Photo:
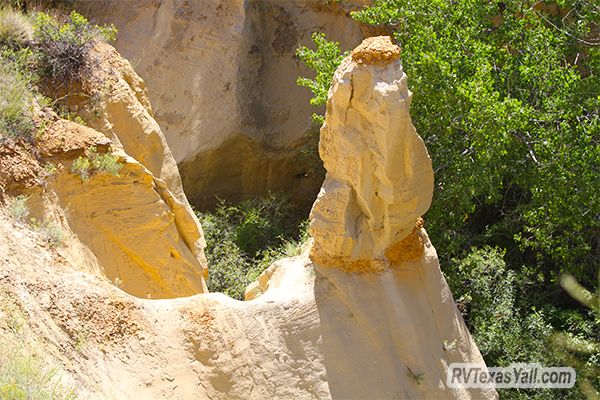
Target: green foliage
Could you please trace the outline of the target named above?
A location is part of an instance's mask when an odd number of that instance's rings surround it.
[[[326,40],[325,35],[321,33],[313,33],[312,39],[316,47],[315,51],[304,46],[297,49],[296,56],[310,68],[316,72],[315,80],[303,77],[297,78],[297,84],[308,88],[313,92],[313,97],[309,103],[315,106],[321,106],[325,104],[327,100],[327,95],[335,70],[342,60],[348,53],[342,53],[340,48],[339,43]],[[322,124],[324,121],[324,116],[316,113],[312,116],[316,123]]]
[[[29,215],[30,213],[30,209],[27,203],[29,198],[24,195],[19,195],[13,198],[12,198],[7,201],[6,209],[10,217],[14,220],[18,222],[24,223]]]
[[[71,167],[71,172],[74,174],[79,176],[81,180],[85,181],[89,179],[90,177],[91,163],[88,157],[80,156],[74,161]]]
[[[372,7],[352,15],[360,22],[394,27],[396,39],[403,46],[403,64],[415,93],[411,111],[415,126],[425,140],[435,165],[437,185],[434,203],[428,215],[433,236],[438,244],[455,252],[463,250],[471,245],[497,244],[510,249],[520,246],[523,251],[510,253],[513,262],[539,262],[548,276],[556,279],[559,272],[568,271],[587,282],[594,281],[595,267],[600,258],[597,239],[600,228],[600,198],[594,194],[600,185],[598,139],[600,132],[600,48],[589,44],[600,42],[591,29],[600,21],[599,9],[588,1],[562,1],[558,4],[567,15],[545,11],[530,0],[513,0],[501,3],[388,0],[380,1]]]
[[[55,223],[47,221],[41,222],[41,223],[35,220],[32,220],[31,225],[34,231],[38,233],[43,241],[48,244],[50,248],[55,248],[59,247],[63,245],[66,238],[66,235],[64,231],[60,226]]]
[[[593,344],[600,336],[600,326],[598,316],[568,307],[559,308],[551,304],[532,304],[531,298],[522,297],[524,287],[531,284],[530,278],[509,269],[504,261],[505,251],[495,248],[486,247],[479,249],[474,249],[462,259],[454,260],[445,273],[454,295],[458,306],[487,364],[491,366],[508,366],[512,363],[524,362],[528,363],[537,362],[546,366],[558,366],[571,365],[577,368],[578,382],[584,376],[598,386],[598,354],[600,347]],[[548,390],[511,390],[501,390],[501,398],[512,399],[581,399],[585,391],[575,390],[566,391]],[[570,343],[572,348],[577,344],[584,344],[588,354],[583,357],[576,358],[565,353],[569,347],[566,343]]]
[[[33,113],[35,104],[37,97],[32,86],[32,76],[27,71],[20,67],[18,63],[10,59],[8,51],[4,51],[0,56],[0,142],[4,139],[17,139],[22,138],[31,140],[35,131],[35,125],[33,121]]]
[[[10,8],[0,8],[0,47],[5,46],[13,48],[20,48],[29,45],[33,38],[33,27],[31,22],[28,17],[21,13]]]
[[[0,314],[5,318],[0,318],[0,364],[0,398],[8,400],[69,400],[77,398],[73,391],[62,385],[55,369],[42,359],[32,348],[31,343],[26,341],[25,336],[27,332],[26,317],[22,309],[5,294],[0,292]]]
[[[561,286],[576,300],[587,308],[589,312],[587,318],[572,312],[565,315],[559,315],[557,319],[560,324],[560,332],[554,334],[552,338],[553,347],[560,361],[577,369],[577,383],[582,393],[589,399],[600,399],[600,284],[595,294],[582,287],[572,275],[562,275],[561,280]]]
[[[446,273],[458,306],[471,330],[480,350],[492,366],[507,366],[512,362],[542,361],[544,357],[544,339],[550,333],[550,329],[544,322],[542,313],[533,312],[521,319],[516,298],[518,294],[517,276],[514,271],[507,269],[504,259],[505,251],[495,248],[486,247],[481,249],[474,249],[463,259],[455,261]]]
[[[222,292],[236,299],[243,300],[246,287],[256,279],[270,264],[278,259],[299,254],[299,248],[302,242],[307,239],[306,224],[299,226],[295,223],[297,219],[287,199],[282,195],[270,194],[261,198],[252,198],[236,205],[229,205],[223,202],[212,212],[197,213],[204,231],[207,247],[205,251],[210,267],[207,285],[211,292]]]
[[[93,174],[107,174],[115,176],[118,176],[122,168],[122,165],[119,161],[117,156],[109,153],[98,153],[96,148],[93,147],[86,150],[85,156],[81,156],[74,160],[70,170],[73,174],[77,175],[84,181],[88,180]]]
[[[88,20],[74,10],[66,22],[62,23],[51,15],[42,12],[36,13],[35,28],[36,47],[40,56],[40,69],[43,75],[58,83],[68,83],[77,79],[88,59],[90,51],[97,40],[115,40],[117,30],[113,25],[107,26],[91,25]]]
[[[40,359],[30,355],[18,353],[4,356],[0,365],[0,398],[16,400],[24,400],[35,399],[43,400],[74,399],[75,397],[72,392],[66,390],[57,382],[55,371],[48,369]]]

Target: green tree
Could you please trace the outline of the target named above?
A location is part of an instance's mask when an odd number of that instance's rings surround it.
[[[297,78],[297,84],[309,88],[313,94],[310,104],[318,107],[326,104],[328,91],[334,74],[337,67],[348,53],[342,53],[338,42],[329,42],[322,33],[313,33],[312,38],[316,48],[315,50],[302,46],[297,49],[296,56],[306,64],[310,69],[314,70],[316,75],[314,79],[303,77]],[[313,120],[321,125],[325,121],[322,114],[314,113]]]

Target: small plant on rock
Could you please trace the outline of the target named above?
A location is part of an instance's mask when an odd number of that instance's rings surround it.
[[[24,195],[19,195],[9,200],[6,208],[8,213],[11,218],[18,222],[24,223],[29,215],[30,213],[30,209],[27,203],[28,197]]]
[[[99,153],[95,147],[86,150],[85,156],[78,157],[73,163],[71,169],[72,173],[79,176],[84,181],[89,179],[94,174],[99,174],[103,173],[118,176],[122,166],[117,157],[109,153]]]
[[[56,248],[62,246],[66,238],[66,235],[63,229],[58,225],[52,222],[47,221],[40,223],[36,221],[32,221],[32,227],[50,247],[51,248]]]

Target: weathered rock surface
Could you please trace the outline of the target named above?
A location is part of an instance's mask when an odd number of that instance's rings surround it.
[[[428,243],[427,257],[420,267],[409,266],[387,270],[382,274],[348,274],[334,268],[314,268],[307,255],[279,261],[272,270],[268,290],[254,301],[240,302],[218,293],[208,293],[180,299],[150,300],[130,296],[105,281],[86,273],[78,272],[63,258],[42,245],[34,233],[14,225],[0,215],[0,316],[0,334],[6,340],[18,342],[29,336],[44,351],[40,354],[65,375],[64,381],[73,382],[78,394],[91,399],[121,398],[242,399],[356,399],[374,398],[471,399],[495,398],[493,392],[472,392],[445,389],[445,368],[449,362],[478,359],[478,352],[463,324],[458,324],[454,313],[446,313],[453,305],[452,298],[440,277],[434,250]],[[2,299],[10,299],[26,318],[17,338],[10,331],[11,315]],[[420,379],[412,378],[409,369]]]
[[[191,202],[199,207],[208,207],[215,203],[215,196],[238,201],[247,195],[283,190],[291,194],[294,200],[310,206],[323,178],[312,169],[317,161],[306,157],[302,149],[307,140],[306,133],[314,129],[310,115],[316,110],[309,105],[310,91],[296,85],[297,77],[311,74],[294,55],[297,46],[311,44],[310,35],[316,31],[326,32],[328,38],[340,41],[343,48],[351,48],[360,42],[362,36],[359,26],[351,21],[348,11],[367,2],[363,0],[347,0],[327,2],[315,0],[266,1],[262,0],[77,0],[76,8],[101,22],[114,23],[120,31],[115,47],[134,64],[136,70],[148,84],[157,122],[162,128],[181,171],[186,192]]]
[[[28,204],[36,220],[63,232],[66,245],[61,250],[63,256],[76,268],[108,279],[130,294],[141,297],[166,298],[192,295],[206,291],[204,280],[207,270],[203,249],[205,245],[202,230],[184,194],[176,164],[159,127],[153,118],[143,81],[134,72],[130,65],[111,46],[99,44],[94,51],[92,68],[81,84],[83,95],[71,96],[71,107],[77,107],[87,122],[85,126],[53,116],[32,150],[28,143],[4,144],[0,150],[0,163],[6,173],[0,174],[0,186],[11,195],[22,193],[29,195]],[[110,154],[118,164],[119,174],[90,170],[86,180],[71,171],[77,157],[88,157],[92,148],[99,154]]]
[[[399,57],[401,49],[391,43],[389,37],[368,38],[344,60],[336,72],[329,94],[325,124],[321,130],[320,153],[327,171],[325,182],[311,212],[310,231],[314,241],[310,254],[316,270],[328,281],[326,301],[319,306],[324,342],[328,337],[328,351],[340,363],[327,370],[332,378],[343,370],[345,382],[360,382],[362,386],[340,389],[339,397],[410,398],[495,398],[494,390],[454,390],[447,388],[445,378],[449,364],[457,361],[483,364],[483,360],[464,323],[440,270],[437,255],[424,229],[422,216],[430,206],[433,190],[433,174],[431,162],[424,144],[412,125],[409,110],[411,96]],[[362,363],[364,353],[355,358],[349,348],[379,355],[369,366]],[[412,377],[422,373],[425,378],[422,382],[398,379],[407,370]],[[329,325],[327,319],[336,314],[353,316]],[[457,350],[448,353],[443,343],[454,343]]]
[[[140,128],[140,117],[154,127],[138,104],[131,100],[117,119],[111,114],[97,122],[97,130],[57,119],[42,138],[41,159],[31,158],[25,173],[0,182],[8,191],[27,190],[35,216],[62,226],[69,236],[63,246],[52,248],[42,230],[35,231],[0,214],[0,344],[41,350],[37,356],[58,367],[59,377],[84,398],[279,399],[397,399],[496,399],[495,391],[446,388],[447,365],[454,362],[484,363],[458,312],[420,218],[431,200],[431,166],[426,150],[410,122],[405,76],[391,44],[378,41],[377,47],[362,46],[361,63],[349,57],[338,70],[328,106],[327,124],[322,131],[322,152],[329,174],[312,212],[314,243],[308,243],[302,256],[276,261],[247,292],[252,301],[240,302],[219,293],[205,293],[174,299],[146,300],[144,293],[157,297],[184,296],[202,291],[202,264],[180,228],[173,203],[188,211],[177,195],[177,179],[169,181],[162,167],[166,162],[144,164],[125,152],[129,130],[116,128],[129,126],[143,138],[161,133]],[[112,151],[122,165],[119,177],[96,172],[86,182],[70,173],[72,160],[92,145],[100,151]],[[131,99],[120,79],[128,75],[116,72],[117,81],[99,79],[114,84],[114,95],[100,96],[99,107],[106,112],[121,98]],[[22,153],[9,148],[0,158],[16,174]],[[53,177],[43,179],[39,172],[49,160],[59,165]],[[114,266],[112,281],[123,285],[124,292],[105,279]]]

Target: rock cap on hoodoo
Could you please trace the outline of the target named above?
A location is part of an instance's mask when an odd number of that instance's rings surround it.
[[[401,48],[394,44],[389,36],[377,36],[375,37],[370,37],[363,40],[361,44],[354,49],[351,54],[353,60],[359,63],[388,63],[400,58]]]

